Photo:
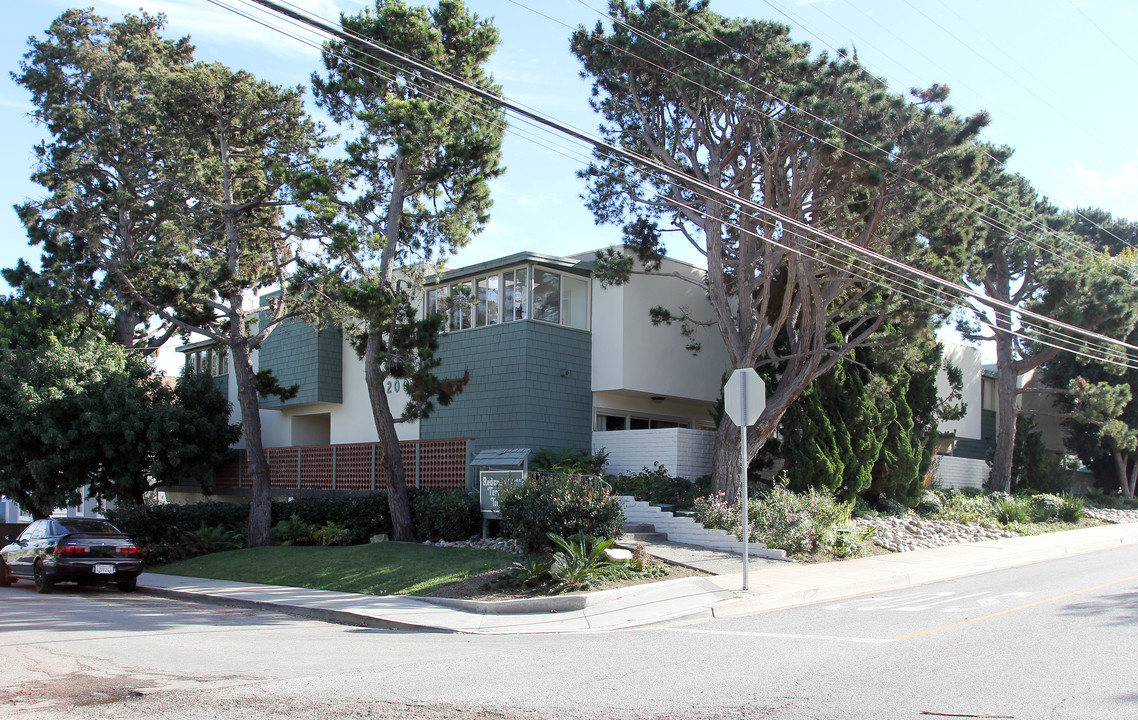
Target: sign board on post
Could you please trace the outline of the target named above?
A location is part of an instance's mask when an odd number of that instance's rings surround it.
[[[765,383],[753,368],[742,368],[734,371],[724,387],[724,398],[726,415],[738,426],[749,426],[755,422],[765,408]]]
[[[765,384],[753,368],[741,368],[734,371],[724,387],[724,402],[726,415],[740,428],[741,482],[743,562],[743,590],[749,590],[749,532],[747,482],[748,455],[747,440],[747,428],[757,420],[765,408]]]

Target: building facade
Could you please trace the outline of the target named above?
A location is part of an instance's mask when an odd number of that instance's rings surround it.
[[[714,327],[696,331],[703,351],[692,355],[677,327],[652,326],[648,310],[658,304],[711,320],[711,309],[699,285],[701,269],[669,259],[655,273],[637,274],[625,285],[605,287],[591,276],[595,254],[561,257],[526,252],[430,276],[419,301],[422,312],[430,308],[444,314],[449,325],[440,345],[439,377],[470,376],[464,392],[420,421],[397,425],[400,441],[426,441],[465,437],[468,455],[491,449],[516,448],[609,452],[609,472],[634,472],[661,460],[676,475],[695,477],[710,472],[714,424],[711,416],[729,360]],[[378,441],[360,359],[343,330],[289,319],[274,331],[254,355],[255,370],[270,369],[283,386],[298,385],[298,394],[292,399],[262,398],[263,445],[269,449],[347,445]],[[211,371],[230,400],[236,398],[235,380],[222,351],[206,342],[180,346],[192,368]],[[400,416],[408,398],[399,380],[390,379],[385,387],[393,415]],[[233,421],[241,420],[235,405]]]

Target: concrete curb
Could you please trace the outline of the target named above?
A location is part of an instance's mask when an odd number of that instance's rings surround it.
[[[155,596],[276,612],[338,624],[410,631],[474,634],[536,634],[597,632],[747,615],[874,593],[902,590],[910,587],[1103,550],[1138,544],[1138,524],[1110,525],[1044,535],[1003,539],[819,564],[771,563],[757,572],[751,569],[751,591],[742,592],[742,573],[681,578],[588,593],[504,601],[480,601],[439,598],[381,597],[166,576],[153,577],[148,584],[145,574],[137,591]]]
[[[316,608],[282,603],[251,600],[160,588],[137,586],[136,593],[171,599],[227,607],[238,607],[273,612],[335,624],[417,632],[449,633],[456,632],[449,628],[418,623],[409,623],[348,611],[341,611],[324,608]]]
[[[706,580],[706,577],[690,577],[671,580],[662,580],[623,587],[577,594],[509,600],[488,600],[484,601],[447,598],[421,597],[416,599],[432,604],[449,607],[466,612],[501,615],[570,612],[577,611],[622,599],[633,600],[640,596],[651,594],[655,595],[664,590],[681,585]]]

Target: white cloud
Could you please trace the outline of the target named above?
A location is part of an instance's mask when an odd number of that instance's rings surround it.
[[[95,11],[113,21],[128,13],[137,13],[141,10],[154,15],[162,13],[167,17],[167,34],[171,36],[189,35],[195,44],[214,43],[271,53],[278,56],[316,55],[322,38],[310,30],[292,24],[289,20],[247,0],[224,0],[220,5],[201,0],[101,0]],[[337,22],[341,11],[354,12],[367,3],[362,0],[294,0],[293,4],[301,9],[333,22]],[[266,26],[260,22],[287,29],[288,33],[313,41],[316,47],[297,42]],[[51,1],[62,9],[75,3]]]
[[[1096,171],[1080,166],[1071,170],[1070,185],[1066,192],[1074,203],[1080,206],[1094,206],[1109,210],[1115,215],[1134,220],[1138,218],[1138,158],[1134,158],[1109,168],[1105,171]]]

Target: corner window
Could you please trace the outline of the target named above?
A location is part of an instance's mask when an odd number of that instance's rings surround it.
[[[560,324],[560,309],[561,275],[538,268],[534,274],[533,297],[533,318],[539,320],[556,324]]]
[[[188,372],[201,372],[208,373],[212,376],[224,376],[228,375],[229,368],[227,348],[223,347],[213,347],[200,349],[186,353],[186,368]]]
[[[528,268],[523,267],[503,273],[504,300],[503,313],[504,322],[527,319],[528,315]]]
[[[571,275],[563,275],[562,280],[561,307],[561,323],[567,326],[582,329],[588,329],[588,308],[589,280]]]
[[[494,325],[518,320],[531,319],[588,330],[589,316],[589,279],[538,267],[524,266],[501,272],[428,289],[426,295],[427,312],[439,312],[445,314],[451,331]]]

